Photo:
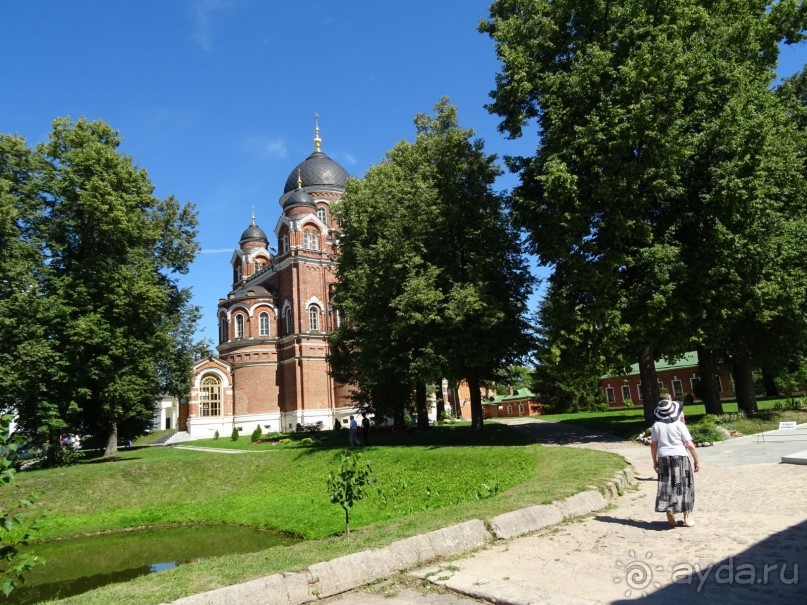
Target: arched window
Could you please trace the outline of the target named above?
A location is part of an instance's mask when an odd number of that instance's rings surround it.
[[[228,341],[228,330],[227,321],[226,317],[221,317],[219,324],[219,342],[222,343]]]
[[[293,333],[293,328],[292,313],[290,308],[287,308],[284,313],[285,325],[285,332],[287,336]]]
[[[269,336],[269,314],[266,312],[261,312],[259,316],[259,336]]]
[[[284,234],[281,239],[280,244],[280,254],[283,254],[287,252],[289,248],[289,244],[288,235]]]
[[[221,411],[222,391],[220,379],[216,376],[212,375],[207,375],[202,379],[201,383],[199,407],[199,416],[221,416]]]
[[[311,306],[309,309],[309,326],[311,332],[319,332],[319,315],[320,317],[319,309],[315,306]]]
[[[236,265],[233,270],[233,280],[235,284],[241,280],[241,267],[240,265]]]
[[[326,209],[323,207],[319,207],[317,210],[317,217],[324,223],[326,223],[327,214],[326,213]]]
[[[318,235],[317,231],[308,229],[303,232],[303,245],[304,249],[309,250],[318,250]]]
[[[235,320],[235,338],[240,339],[244,337],[244,319],[242,314],[237,314]]]
[[[257,259],[254,263],[254,273],[252,274],[256,275],[261,272],[262,265]]]

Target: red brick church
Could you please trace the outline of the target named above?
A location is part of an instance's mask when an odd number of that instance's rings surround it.
[[[297,424],[307,425],[322,422],[325,429],[351,414],[348,388],[333,381],[328,372],[326,357],[328,350],[327,334],[337,326],[339,319],[331,304],[336,279],[337,227],[331,210],[344,193],[348,172],[322,152],[317,126],[314,152],[290,172],[279,202],[283,211],[273,231],[278,243],[277,254],[272,254],[267,235],[256,223],[253,215],[252,222],[244,231],[231,257],[232,281],[230,291],[218,304],[218,357],[204,360],[193,367],[193,383],[189,401],[180,406],[179,429],[188,431],[192,437],[212,437],[217,430],[221,436],[230,434],[234,426],[245,436],[260,426],[263,432],[295,430]]]

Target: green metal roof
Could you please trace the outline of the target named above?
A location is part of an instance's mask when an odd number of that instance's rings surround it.
[[[492,401],[482,401],[483,405],[496,405],[510,401],[515,401],[524,399],[535,398],[535,394],[528,388],[522,388],[517,390],[517,392],[511,395],[502,395],[494,396]]]
[[[689,352],[673,363],[669,363],[666,359],[661,359],[656,361],[655,366],[657,372],[676,369],[682,369],[692,367],[696,367],[698,363],[697,352]],[[639,374],[639,365],[637,363],[632,365],[628,373],[623,375],[630,376]],[[603,379],[611,378],[615,376],[621,376],[622,374],[616,375],[610,374],[600,377]]]

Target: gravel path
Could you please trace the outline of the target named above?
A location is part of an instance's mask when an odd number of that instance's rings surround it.
[[[528,419],[508,420],[543,444],[593,448],[622,455],[635,467],[639,486],[620,498],[617,506],[580,520],[562,524],[532,535],[498,543],[475,554],[445,564],[413,571],[409,576],[326,600],[330,603],[346,603],[402,605],[429,603],[459,605],[483,602],[517,605],[537,603],[569,604],[646,602],[655,605],[690,603],[804,604],[807,598],[807,466],[779,464],[779,448],[797,450],[807,448],[807,442],[794,439],[784,446],[767,446],[763,443],[782,443],[783,439],[762,442],[751,436],[714,447],[699,449],[702,469],[696,476],[695,528],[669,527],[663,515],[654,511],[655,481],[648,447],[598,434],[585,428]],[[460,593],[452,595],[439,591],[440,586]]]

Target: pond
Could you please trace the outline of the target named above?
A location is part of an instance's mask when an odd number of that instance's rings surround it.
[[[159,529],[152,529],[47,542],[29,547],[26,551],[42,557],[47,563],[35,567],[26,577],[26,584],[14,590],[5,602],[17,605],[25,605],[47,599],[66,598],[111,583],[127,581],[142,575],[164,571],[178,565],[198,562],[211,557],[259,551],[275,546],[292,544],[300,540],[285,535],[244,527],[213,525],[209,526],[187,526]]]

